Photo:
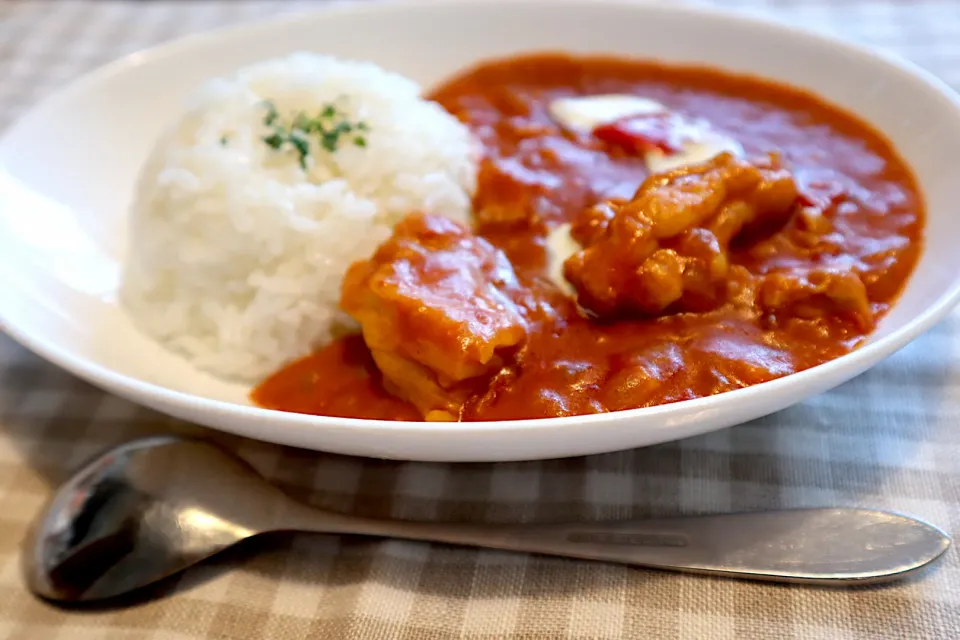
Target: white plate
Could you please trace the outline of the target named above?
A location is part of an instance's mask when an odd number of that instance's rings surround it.
[[[652,444],[706,432],[769,414],[854,377],[940,321],[960,296],[960,254],[955,245],[960,232],[960,185],[955,170],[960,143],[960,100],[940,82],[913,66],[866,49],[783,26],[711,10],[608,0],[462,0],[454,3],[416,0],[383,4],[340,5],[322,11],[191,37],[119,60],[79,80],[35,108],[0,139],[0,318],[14,338],[46,359],[113,393],[181,418],[258,439],[342,453],[404,459],[448,461],[522,460],[596,453]],[[429,85],[481,58],[528,50],[601,52],[685,62],[699,62],[784,80],[810,89],[866,118],[889,136],[917,173],[928,203],[927,249],[905,293],[866,346],[851,354],[805,372],[743,390],[665,406],[584,417],[489,423],[397,423],[317,417],[262,410],[248,405],[248,389],[210,379],[140,335],[117,306],[115,292],[122,257],[125,216],[136,174],[162,124],[174,115],[183,96],[208,77],[257,60],[303,49],[371,60]]]

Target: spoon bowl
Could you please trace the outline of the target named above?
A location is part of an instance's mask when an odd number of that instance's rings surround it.
[[[289,501],[283,493],[261,479],[247,463],[204,442],[163,436],[138,440],[109,451],[85,465],[56,492],[30,533],[24,545],[25,574],[30,590],[52,600],[95,600],[121,595],[178,572],[269,527],[275,512]]]
[[[61,602],[83,602],[117,597],[177,573],[241,541],[265,532],[290,530],[389,537],[607,561],[648,567],[742,578],[835,585],[874,583],[908,576],[941,557],[951,540],[935,526],[903,515],[863,509],[827,508],[681,517],[656,520],[538,525],[486,525],[374,520],[321,511],[294,502],[239,458],[207,442],[168,435],[132,441],[102,454],[84,466],[56,491],[23,544],[23,566],[27,587],[40,597]]]

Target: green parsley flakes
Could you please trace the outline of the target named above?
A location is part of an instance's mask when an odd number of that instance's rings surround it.
[[[326,104],[315,116],[302,112],[295,114],[288,124],[284,124],[276,107],[272,102],[267,101],[262,104],[266,110],[263,123],[272,129],[272,133],[262,138],[263,142],[273,149],[279,151],[285,148],[294,150],[298,156],[299,163],[302,169],[307,170],[307,160],[311,151],[310,139],[315,139],[323,150],[333,154],[343,144],[350,144],[363,148],[367,146],[367,139],[365,135],[370,129],[364,121],[353,122],[333,104]]]

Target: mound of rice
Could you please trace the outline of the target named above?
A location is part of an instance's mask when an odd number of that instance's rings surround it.
[[[192,98],[181,118],[163,135],[142,170],[130,219],[128,254],[120,297],[138,327],[170,348],[188,357],[194,365],[221,378],[254,381],[327,342],[345,318],[337,309],[342,276],[352,261],[369,256],[402,217],[413,211],[427,211],[466,222],[476,182],[478,149],[468,129],[436,104],[422,99],[418,84],[371,64],[302,53],[249,66],[228,77],[211,80]],[[315,114],[334,103],[350,122],[367,124],[360,146],[347,136],[333,153],[324,149],[318,136],[310,136],[305,170],[295,148],[273,148],[263,141],[272,131],[265,117],[265,100],[273,104],[281,119],[300,113]]]

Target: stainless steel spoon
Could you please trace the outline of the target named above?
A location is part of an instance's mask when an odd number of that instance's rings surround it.
[[[293,502],[241,460],[208,443],[169,436],[137,440],[107,452],[85,466],[56,492],[24,543],[23,558],[27,584],[35,594],[55,601],[91,601],[121,595],[180,571],[247,538],[264,532],[287,530],[389,537],[616,562],[647,567],[735,577],[832,585],[874,583],[903,577],[938,559],[950,546],[950,539],[934,526],[903,515],[852,508],[828,508],[672,518],[655,520],[549,525],[477,525],[374,520],[321,511]]]

